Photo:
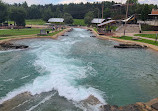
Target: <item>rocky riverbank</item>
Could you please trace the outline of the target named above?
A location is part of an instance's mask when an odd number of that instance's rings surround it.
[[[130,104],[126,106],[122,106],[120,107],[116,105],[108,105],[110,104],[105,105],[101,105],[102,104],[97,98],[92,95],[90,96],[85,100],[81,102],[84,104],[88,104],[93,105],[101,104],[100,105],[100,111],[158,111],[158,98],[156,98],[146,103],[140,102],[138,102],[134,104]]]
[[[101,106],[100,107],[100,111],[158,111],[158,98],[156,98],[146,103],[139,102],[134,104],[126,105],[128,106],[123,106],[119,107],[115,105],[101,105],[102,104],[97,98],[92,95],[85,100],[81,101],[83,104],[84,105],[86,106],[86,104],[95,105],[100,104]],[[33,97],[38,95],[31,95],[31,93],[27,92],[23,92],[25,93],[22,93],[9,100],[6,101],[1,104],[0,105],[0,111],[9,111],[13,109],[20,104],[24,104],[26,101],[35,98]]]
[[[115,106],[110,105],[106,105],[102,106],[102,110],[103,109],[102,111],[154,111],[158,111],[158,110],[155,109],[149,106],[144,103],[138,103],[134,104],[131,104],[126,106],[120,107],[113,105]]]
[[[4,50],[15,49],[25,49],[29,47],[29,46],[17,44],[15,44],[8,42],[3,42],[1,43],[0,44],[0,50]]]
[[[130,43],[126,44],[128,43],[124,44],[114,45],[114,48],[146,48],[148,47],[144,45],[134,44],[128,44]]]

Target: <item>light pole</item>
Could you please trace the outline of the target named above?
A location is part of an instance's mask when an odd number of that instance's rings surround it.
[[[127,0],[127,4],[126,15],[126,20],[128,19],[128,12],[129,4],[129,0]],[[124,37],[125,35],[126,27],[127,21],[126,22],[125,20],[124,32]]]
[[[100,15],[99,11],[100,11],[98,7],[98,24],[99,22],[99,15]],[[97,23],[97,27],[98,29],[98,25]]]
[[[104,5],[102,2],[102,18],[103,20],[103,15]]]

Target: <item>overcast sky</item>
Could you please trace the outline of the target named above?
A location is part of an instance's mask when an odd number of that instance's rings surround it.
[[[51,4],[49,3],[56,4],[60,4],[63,3],[61,4],[68,3],[76,3],[85,2],[83,3],[87,2],[91,2],[102,1],[113,1],[111,0],[2,0],[2,1],[10,4],[17,3],[21,3],[25,1],[29,4],[27,5],[38,4]],[[138,0],[140,4],[141,3],[154,4],[158,4],[158,0]],[[120,1],[124,2],[127,0],[112,0],[116,2],[122,2]]]

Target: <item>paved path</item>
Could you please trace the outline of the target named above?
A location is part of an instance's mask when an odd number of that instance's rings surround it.
[[[155,41],[155,39],[151,38],[144,37],[138,36],[131,36],[133,37],[145,39]]]
[[[129,36],[135,38],[139,38],[149,40],[155,41],[155,39],[151,38],[144,37],[138,36],[134,36],[135,34],[139,34],[137,33],[126,33],[125,36]],[[116,36],[124,36],[124,34],[122,33],[116,33]]]

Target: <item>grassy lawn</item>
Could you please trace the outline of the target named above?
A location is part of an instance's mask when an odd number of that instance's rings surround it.
[[[117,31],[115,30],[119,27],[115,26],[112,26],[111,29],[115,31]]]
[[[63,31],[64,30],[59,30],[61,31],[56,31],[52,33],[50,33],[46,35],[37,35],[40,36],[52,36],[57,34]]]
[[[3,39],[0,34],[0,36],[0,40],[8,39],[12,38],[16,38],[21,37],[17,35],[30,35],[34,33],[35,34],[36,34],[40,33],[40,29],[32,29],[34,30],[27,29],[23,29],[17,30],[13,29],[15,30],[0,30],[0,33],[1,34],[3,33],[1,31],[4,31],[3,34],[10,32],[12,33],[10,34],[13,34],[12,36],[10,35],[11,36],[7,35],[9,36],[8,38],[6,34],[6,39],[4,36]],[[48,35],[42,35],[45,36],[52,36],[57,34],[58,33],[64,31],[62,30],[58,31],[56,31],[52,33],[46,34]],[[51,31],[51,29],[47,29],[47,31]],[[14,35],[14,36],[18,36],[16,37],[11,37]],[[30,31],[32,32],[27,32]]]
[[[9,39],[7,38],[0,38],[0,40]]]
[[[5,37],[12,36],[25,35],[29,35],[41,33],[40,32],[41,29],[35,29],[31,28],[33,29],[18,29],[20,30],[16,29],[10,29],[4,30],[0,30],[0,37]]]
[[[44,25],[46,22],[41,19],[33,19],[31,20],[26,20],[26,24],[29,25]]]
[[[86,26],[85,22],[84,24],[84,19],[72,19],[74,20],[73,25],[79,25]]]
[[[56,31],[52,33],[49,33],[48,36],[52,36],[57,34],[63,31],[64,30],[59,30],[61,31]]]
[[[156,38],[156,34],[135,34],[135,36],[146,37],[147,38],[151,38],[155,39]]]
[[[26,20],[26,25],[44,25],[46,22],[41,19],[33,19],[29,20]],[[14,24],[14,22],[12,21],[8,21],[9,24]]]
[[[136,41],[146,43],[158,46],[158,41],[156,44],[155,41],[145,39],[139,40],[132,40],[133,37],[125,36],[123,36],[119,38],[117,37],[113,37],[118,39],[129,40]]]

